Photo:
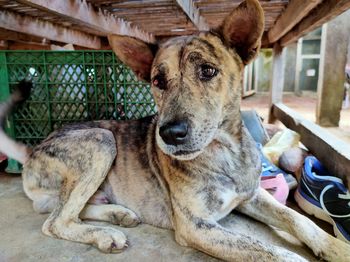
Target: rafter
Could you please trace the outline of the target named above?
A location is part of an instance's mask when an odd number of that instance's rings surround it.
[[[307,1],[303,0],[291,0],[284,12],[280,16],[277,20],[275,24],[270,30],[268,34],[268,38],[270,43],[274,43],[278,40],[289,31],[306,16],[313,9],[323,1],[321,0],[311,0]]]
[[[18,42],[28,43],[43,44],[48,44],[49,40],[48,40],[44,38],[34,36],[21,33],[0,28],[0,39],[4,39],[13,41]]]
[[[8,50],[50,50],[50,45],[46,44],[29,43],[15,42],[10,42],[8,48]]]
[[[49,1],[45,0],[17,0],[17,2],[21,3],[58,16],[64,18],[82,26],[101,32],[102,35],[114,34],[127,35],[135,37],[147,42],[155,42],[155,39],[153,35],[144,31],[120,18],[116,18],[114,15],[106,11],[99,10],[97,11],[89,4],[85,1],[77,0],[64,1],[60,0],[53,0]]]
[[[350,0],[325,0],[315,8],[315,9],[311,11],[307,17],[303,19],[300,23],[295,26],[292,31],[288,32],[281,40],[281,45],[284,46],[296,41],[301,37],[309,32],[310,32],[335,17],[339,15],[345,11],[350,8]]]
[[[200,15],[199,9],[195,6],[193,0],[176,0],[177,3],[186,14],[192,22],[198,29],[202,31],[210,29],[209,28],[208,23],[207,23],[205,18],[204,17]]]
[[[16,14],[16,13],[8,11],[0,10],[0,27],[5,29],[27,34],[33,35],[38,37],[56,41],[65,43],[69,43],[90,48],[96,49],[100,49],[101,45],[101,42],[99,37],[84,33],[80,31],[74,30],[61,26],[59,26],[53,23],[28,16]]]

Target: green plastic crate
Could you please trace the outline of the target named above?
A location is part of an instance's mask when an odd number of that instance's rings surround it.
[[[68,123],[74,122],[105,119],[112,119],[121,120],[141,118],[156,113],[156,107],[148,84],[137,80],[131,70],[119,61],[112,51],[0,51],[0,101],[6,100],[17,83],[24,78],[31,78],[34,84],[34,88],[29,99],[9,117],[5,127],[8,134],[15,139],[32,146],[36,145],[52,131]],[[8,172],[19,172],[21,167],[15,160],[9,160]]]

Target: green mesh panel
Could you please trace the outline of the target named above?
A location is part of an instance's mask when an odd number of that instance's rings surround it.
[[[152,95],[148,84],[137,80],[131,70],[121,63],[111,51],[0,51],[0,93],[0,100],[4,100],[20,80],[24,78],[31,78],[35,84],[30,97],[21,107],[17,109],[9,120],[13,124],[6,129],[10,130],[9,134],[28,145],[36,145],[51,132],[65,124],[73,122],[106,119],[124,120],[141,118],[155,113],[156,109]]]

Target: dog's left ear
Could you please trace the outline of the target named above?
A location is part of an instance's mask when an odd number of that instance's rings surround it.
[[[219,32],[225,40],[225,44],[235,49],[242,59],[243,63],[247,64],[255,58],[259,51],[261,44],[261,38],[264,31],[264,13],[262,8],[258,0],[245,0],[234,10],[225,18],[223,24],[219,27]]]
[[[108,35],[109,44],[112,48],[114,52],[121,61],[132,69],[136,76],[141,80],[150,81],[150,73],[155,53],[157,49],[156,45],[146,43],[141,40],[132,37],[119,35]]]

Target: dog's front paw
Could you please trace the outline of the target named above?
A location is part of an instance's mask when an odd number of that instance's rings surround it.
[[[105,253],[119,253],[126,249],[128,246],[128,242],[126,237],[122,232],[112,228],[107,228],[105,229],[96,231],[95,234],[95,241],[94,245],[100,250]]]
[[[331,249],[329,258],[326,253],[325,258],[326,259],[329,261],[349,262],[350,260],[350,244],[346,243],[343,241],[338,239],[334,239],[333,243],[329,247],[329,249]]]
[[[276,259],[275,257],[276,261],[291,262],[306,262],[309,260],[307,260],[303,257],[295,253],[288,250],[282,249],[277,253]],[[273,261],[275,261],[274,259]]]
[[[349,262],[350,260],[350,245],[338,239],[332,237],[328,243],[324,250],[320,251],[318,255],[322,258],[328,261],[345,262]]]

